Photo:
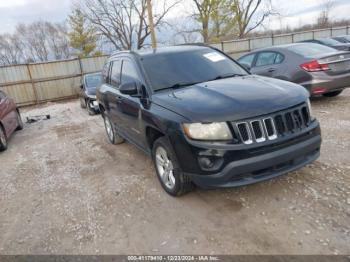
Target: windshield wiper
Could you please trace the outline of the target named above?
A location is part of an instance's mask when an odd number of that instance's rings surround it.
[[[186,82],[182,83],[178,82],[180,83],[176,83],[168,87],[163,88],[156,90],[158,91],[168,89],[176,89],[189,86],[194,85],[202,82]]]
[[[243,74],[229,74],[225,75],[219,75],[213,79],[207,81],[210,82],[208,81],[213,81],[221,79],[229,78],[233,77],[246,76]]]

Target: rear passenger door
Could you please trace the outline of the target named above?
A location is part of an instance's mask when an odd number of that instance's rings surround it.
[[[111,62],[109,70],[104,92],[104,97],[106,109],[112,122],[115,126],[119,130],[122,125],[122,120],[120,116],[120,100],[121,94],[119,90],[121,78],[121,69],[122,59],[116,59]]]
[[[261,52],[257,54],[256,60],[254,65],[251,70],[252,73],[255,74],[270,77],[275,77],[281,75],[281,71],[282,71],[281,65],[284,60],[284,56],[281,54],[277,52],[268,51],[266,52]]]

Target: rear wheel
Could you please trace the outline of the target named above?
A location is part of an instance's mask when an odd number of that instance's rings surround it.
[[[158,178],[164,190],[169,194],[173,196],[179,196],[191,191],[193,189],[193,185],[189,177],[184,174],[180,168],[174,153],[171,146],[166,138],[162,137],[155,141],[152,152],[152,155],[156,170]]]
[[[18,125],[16,130],[22,130],[24,126],[20,113],[17,111],[17,121]]]
[[[0,124],[0,151],[5,151],[7,148],[7,138],[4,130],[2,126]]]
[[[115,144],[120,144],[124,142],[125,141],[117,132],[113,126],[111,122],[109,117],[108,116],[104,114],[103,116],[104,120],[105,127],[108,139],[109,139],[110,143]]]
[[[343,90],[338,90],[340,91],[335,91],[323,94],[324,97],[333,97],[337,96],[343,92]]]

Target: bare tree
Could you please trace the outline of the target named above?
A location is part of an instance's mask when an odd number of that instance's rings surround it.
[[[247,34],[261,25],[262,25],[266,18],[277,13],[273,11],[271,6],[271,2],[267,0],[230,0],[231,21],[232,25],[237,31],[237,36],[240,38],[244,38]]]
[[[319,15],[319,16],[317,19],[317,25],[322,28],[329,26],[330,22],[330,14],[331,12],[334,7],[334,0],[323,0],[322,3],[322,9],[323,9]]]
[[[146,0],[87,0],[80,3],[80,8],[88,20],[95,26],[98,33],[107,39],[118,50],[129,50],[134,48],[141,49],[145,44],[146,39],[150,36],[150,30],[148,24],[147,17]],[[171,4],[164,0],[161,9],[154,12],[154,22],[155,28],[159,29],[165,22],[165,17],[174,6],[177,5],[178,1],[176,1]]]
[[[48,46],[50,51],[50,55],[51,55],[56,59],[66,59],[70,57],[69,40],[68,42],[67,34],[68,36],[67,28],[65,23],[58,23],[54,24],[47,22],[46,23],[47,44]]]
[[[3,34],[5,35],[0,35],[0,64],[2,65],[17,64],[23,61],[24,59],[24,55],[21,43],[17,35]]]
[[[194,3],[196,8],[195,19],[201,24],[201,28],[199,31],[201,34],[205,43],[209,42],[210,30],[211,19],[214,18],[214,23],[217,34],[218,36],[218,32],[220,27],[220,23],[219,10],[220,6],[223,1],[221,0],[193,0]]]

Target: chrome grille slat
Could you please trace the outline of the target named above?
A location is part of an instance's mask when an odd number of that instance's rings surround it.
[[[267,116],[255,119],[233,123],[235,127],[235,131],[243,144],[261,143],[267,141],[276,140],[279,136],[284,136],[290,133],[295,133],[300,131],[308,126],[311,120],[309,112],[307,105],[303,104],[303,105],[289,109]]]

